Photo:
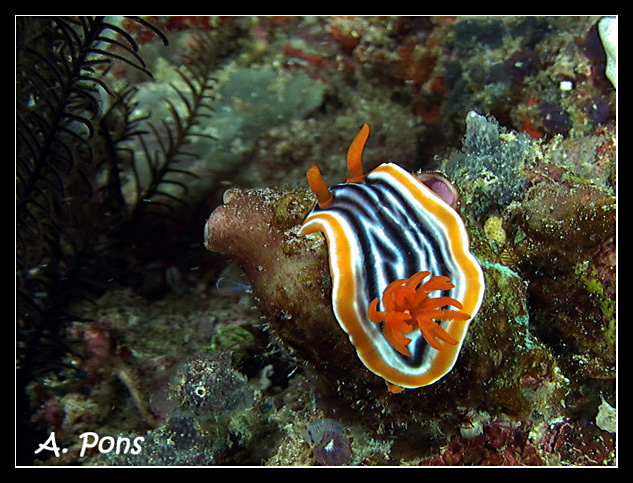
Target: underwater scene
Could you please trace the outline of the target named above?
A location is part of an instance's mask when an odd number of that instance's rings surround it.
[[[15,466],[310,467],[617,466],[616,192],[617,188],[617,16],[200,16],[72,17],[16,16],[16,365]]]

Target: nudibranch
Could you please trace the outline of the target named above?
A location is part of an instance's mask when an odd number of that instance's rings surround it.
[[[347,154],[348,178],[346,182],[328,188],[316,166],[311,166],[306,174],[310,187],[317,197],[317,203],[304,221],[300,231],[301,236],[321,231],[326,237],[332,281],[332,308],[339,325],[347,334],[363,364],[371,371],[384,379],[390,391],[399,392],[406,388],[416,388],[433,383],[449,372],[455,364],[469,326],[479,309],[483,299],[485,285],[482,269],[470,250],[467,230],[459,214],[438,195],[415,176],[395,164],[384,163],[365,175],[362,166],[362,153],[369,134],[369,126],[365,124],[351,144]]]

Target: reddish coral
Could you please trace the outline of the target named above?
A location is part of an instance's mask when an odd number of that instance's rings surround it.
[[[484,427],[483,433],[470,439],[460,435],[456,435],[443,450],[441,454],[432,456],[423,460],[419,464],[423,466],[458,466],[467,465],[490,466],[542,466],[544,462],[539,455],[537,449],[528,438],[529,425],[524,423],[520,424],[503,418],[499,418]]]
[[[294,47],[290,45],[286,45],[283,49],[284,54],[288,56],[304,60],[313,65],[317,67],[324,68],[329,67],[329,61],[323,57],[319,55],[315,54],[311,54],[301,49]]]
[[[101,371],[106,367],[110,367],[117,358],[115,345],[116,331],[107,321],[89,324],[76,323],[71,329],[72,333],[79,340],[83,347],[83,352],[81,356],[81,367],[86,373],[87,380],[92,384],[101,379]]]
[[[397,54],[400,60],[400,65],[402,69],[402,76],[404,80],[420,86],[427,82],[431,77],[434,71],[437,61],[436,55],[429,50],[420,47],[417,39],[411,38],[398,48]]]
[[[344,51],[351,52],[361,41],[362,27],[356,17],[352,16],[333,16],[328,21],[328,30],[337,43],[339,44]]]

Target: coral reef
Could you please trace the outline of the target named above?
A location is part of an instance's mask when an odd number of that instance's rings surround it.
[[[614,242],[614,198],[609,188],[587,186],[581,177],[561,176],[565,169],[579,173],[596,165],[594,159],[560,154],[560,140],[554,139],[549,144],[539,143],[512,133],[500,133],[495,123],[484,119],[465,134],[464,146],[470,162],[453,164],[461,167],[463,179],[480,181],[481,169],[488,169],[501,177],[520,172],[519,191],[513,183],[492,181],[486,185],[463,185],[475,201],[465,201],[472,216],[499,213],[488,218],[484,228],[471,221],[474,247],[486,271],[487,295],[482,312],[473,326],[453,382],[409,392],[397,400],[374,396],[372,400],[358,401],[358,395],[380,391],[363,369],[350,360],[344,333],[335,331],[327,310],[327,297],[309,303],[310,310],[303,310],[311,287],[324,287],[323,247],[308,247],[309,241],[296,238],[296,226],[283,232],[278,225],[276,203],[285,196],[277,192],[273,198],[266,191],[228,192],[224,204],[210,216],[205,233],[207,248],[224,252],[238,262],[253,279],[255,293],[275,335],[326,377],[339,395],[350,404],[368,427],[390,426],[390,435],[398,434],[398,427],[410,428],[417,418],[409,405],[427,416],[437,413],[438,407],[455,414],[459,407],[480,407],[506,411],[527,427],[534,423],[533,416],[539,413],[545,422],[565,415],[563,399],[570,382],[567,376],[582,355],[587,377],[606,377],[614,362],[614,321],[604,317],[614,314],[612,310],[604,314],[604,304],[614,296],[607,294],[601,303],[586,294],[582,297],[589,305],[584,329],[580,328],[576,308],[569,301],[565,311],[563,294],[548,297],[549,301],[535,299],[536,293],[548,279],[537,258],[546,257],[555,270],[557,289],[549,285],[548,294],[557,293],[565,273],[575,278],[580,267],[570,266],[568,259],[586,266],[580,257],[585,251],[590,259]],[[536,446],[527,445],[526,435],[522,435],[501,453],[480,464],[544,464]],[[557,165],[559,178],[534,179],[544,159]],[[570,337],[565,346],[576,345],[573,358],[555,355],[563,337]],[[472,194],[477,189],[483,191],[488,186],[511,197],[490,196],[478,197]],[[550,232],[559,240],[545,242],[556,254],[548,253],[547,248],[533,246]],[[541,198],[534,207],[530,198],[539,191],[559,199],[545,203]],[[582,334],[559,334],[572,319],[573,330],[594,335],[586,338]],[[513,229],[521,232],[505,235],[504,220],[512,220]],[[301,295],[296,295],[288,283],[289,275],[297,284]],[[569,210],[587,209],[584,215],[568,214]],[[463,464],[460,458],[453,455],[449,464]],[[531,213],[529,219],[519,220],[524,209]],[[497,167],[487,167],[485,162],[494,158]],[[539,227],[530,231],[524,223],[535,223]],[[602,376],[587,371],[602,367]],[[547,306],[534,313],[534,308],[539,302]],[[583,281],[571,296],[587,286]],[[577,250],[573,252],[564,243],[573,243]],[[312,260],[311,269],[306,269],[306,257]],[[553,345],[551,332],[555,331],[558,341]],[[518,143],[519,155],[513,150],[513,141]],[[265,256],[256,246],[267,246]],[[284,279],[283,290],[274,280]],[[561,323],[551,324],[554,317],[562,318]],[[569,143],[569,154],[576,148],[575,143]],[[505,255],[503,250],[512,250],[513,256]],[[529,245],[536,253],[523,251]],[[592,329],[587,325],[591,319],[596,326]],[[313,293],[322,297],[324,293],[319,289]],[[540,317],[549,314],[548,324]],[[339,365],[344,363],[345,373],[341,373]],[[595,150],[582,153],[594,156]],[[529,290],[523,282],[530,279]],[[462,390],[454,393],[454,384]],[[570,287],[564,286],[565,298]]]
[[[339,16],[171,17],[21,17],[17,19],[17,245],[18,465],[443,465],[616,465],[617,409],[616,200],[617,176],[616,95],[610,47],[601,40],[600,28],[613,21],[594,17],[412,17]],[[303,177],[308,165],[319,164],[329,185],[345,178],[343,161],[349,142],[364,122],[373,126],[364,156],[366,170],[390,160],[411,171],[441,171],[458,189],[451,193],[468,229],[472,248],[485,273],[487,294],[451,374],[432,385],[394,395],[362,364],[332,314],[327,252],[322,236],[298,237],[299,227],[315,201]],[[43,444],[55,440],[60,452]]]

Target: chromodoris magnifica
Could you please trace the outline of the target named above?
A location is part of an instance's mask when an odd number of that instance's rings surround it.
[[[328,188],[316,166],[311,166],[307,172],[308,183],[319,200],[303,223],[300,234],[307,235],[318,231],[324,234],[327,242],[332,286],[332,304],[335,317],[348,336],[363,364],[374,373],[384,378],[390,391],[399,392],[406,388],[416,388],[433,383],[449,372],[455,364],[468,329],[482,302],[484,293],[484,277],[480,266],[470,251],[467,230],[459,214],[439,196],[412,174],[392,163],[382,164],[367,174],[362,169],[362,153],[369,134],[369,126],[365,124],[351,144],[347,154],[348,181]]]

